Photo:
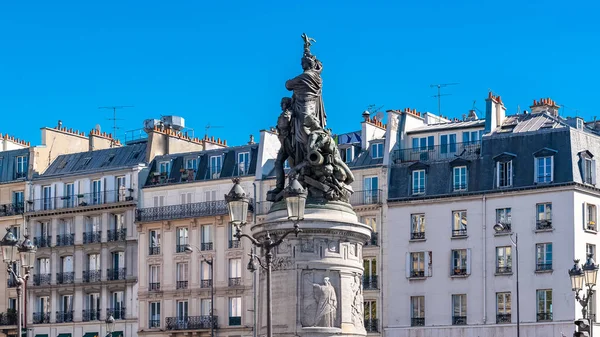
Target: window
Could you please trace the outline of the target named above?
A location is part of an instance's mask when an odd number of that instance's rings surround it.
[[[53,209],[53,205],[52,192],[51,186],[44,186],[42,187],[43,195],[43,204],[42,206],[43,210],[49,210]]]
[[[413,195],[424,194],[425,192],[425,170],[416,170],[412,172],[412,193]]]
[[[193,203],[193,198],[194,194],[190,192],[180,193],[180,204],[184,205]]]
[[[470,249],[459,249],[455,250],[452,250],[451,257],[451,263],[452,269],[451,276],[465,276],[470,274]]]
[[[537,322],[544,321],[553,321],[552,312],[552,290],[548,289],[542,290],[537,290]]]
[[[177,253],[181,253],[185,252],[185,248],[187,247],[188,241],[188,228],[184,227],[180,227],[176,229],[177,235],[176,251]]]
[[[18,210],[22,211],[24,207],[24,192],[22,191],[14,191],[12,196],[13,206],[16,209],[14,210]]]
[[[497,324],[504,323],[511,323],[511,292],[500,292],[496,293],[496,297],[497,313],[496,322]]]
[[[468,131],[462,133],[462,137],[463,143],[474,143],[480,140],[480,131],[474,131],[468,132]]]
[[[92,182],[92,194],[91,203],[94,204],[101,204],[102,202],[102,181],[100,180],[95,180],[93,181]]]
[[[354,157],[354,148],[352,145],[344,150],[345,155],[345,159],[344,162],[346,163],[350,163],[353,161]]]
[[[504,227],[503,232],[510,232],[511,230],[511,208],[502,208],[500,209],[496,209],[496,223],[500,224]]]
[[[222,156],[211,156],[210,159],[210,169],[209,167],[210,175],[210,179],[218,179],[220,176],[222,165]]]
[[[466,236],[467,234],[467,211],[461,210],[463,211],[453,211],[452,214],[453,221],[452,228],[452,237],[457,237]]]
[[[149,305],[149,328],[159,328],[160,326],[161,317],[160,306],[160,302],[150,302]]]
[[[364,313],[364,317],[365,329],[369,332],[378,332],[377,309],[377,302],[374,300],[367,300],[363,302]]]
[[[176,314],[177,316],[177,320],[182,323],[187,323],[188,311],[188,302],[186,301],[177,301],[177,310]]]
[[[150,230],[149,233],[149,255],[156,255],[160,254],[160,231],[158,230]]]
[[[434,136],[430,136],[426,137],[418,137],[412,138],[412,145],[413,151],[417,152],[418,151],[433,150],[435,145]]]
[[[512,273],[512,257],[511,253],[512,247],[510,246],[505,246],[503,247],[496,247],[496,273],[501,274]]]
[[[232,326],[237,326],[241,325],[241,311],[242,313],[241,304],[242,304],[241,297],[231,297],[233,298],[229,298],[229,325]]]
[[[187,262],[183,262],[181,263],[177,263],[176,268],[176,289],[187,289],[188,287],[188,264]]]
[[[593,244],[588,244],[590,243],[586,244],[586,255],[593,254],[591,255],[596,256],[596,246]]]
[[[377,232],[377,217],[375,216],[365,216],[361,217],[361,222],[365,224],[370,227],[373,231],[373,232]]]
[[[411,240],[421,240],[425,239],[425,214],[412,214],[411,217]]]
[[[376,258],[367,258],[363,260],[364,273],[363,276],[363,289],[369,290],[370,289],[378,289],[377,265]]]
[[[371,149],[371,154],[373,159],[382,158],[383,158],[383,152],[384,144],[382,143],[375,143],[377,144],[372,144]]]
[[[547,157],[539,157],[535,158],[535,162],[536,182],[539,183],[548,183],[553,181],[553,156],[549,156]]]
[[[242,262],[241,258],[236,258],[232,259],[229,259],[229,286],[240,286],[241,284],[241,275],[242,265],[241,267]]]
[[[453,168],[453,191],[466,191],[467,189],[467,170],[466,166],[459,166]]]
[[[170,161],[164,161],[159,163],[159,172],[163,175],[169,176],[170,173],[171,163]]]
[[[406,254],[406,278],[412,278],[431,277],[431,252],[412,252]]]
[[[539,244],[536,244],[536,271],[543,271],[552,270],[552,243],[543,243]]]
[[[238,153],[238,163],[237,161],[239,175],[244,175],[248,174],[250,160],[249,162],[249,152],[241,152],[243,153]]]
[[[452,295],[452,305],[453,309],[452,318],[452,325],[467,325],[467,301],[466,294],[458,294],[456,295]]]
[[[196,158],[188,158],[187,160],[186,158],[186,163],[185,165],[186,169],[191,169],[195,171],[196,170],[197,170],[198,159]]]
[[[424,296],[411,296],[411,326],[425,326],[425,307]]]
[[[153,206],[156,207],[160,207],[164,206],[165,196],[154,196],[153,199]]]
[[[201,299],[201,315],[203,316],[207,316],[211,315],[211,299]]]
[[[206,261],[201,261],[200,264],[200,271],[201,287],[204,288],[210,287],[212,283],[212,269],[210,264]]]
[[[217,191],[215,190],[208,190],[210,191],[205,191],[205,200],[203,201],[217,201]]]
[[[596,226],[597,218],[597,210],[596,205],[587,203],[585,203],[585,227],[583,227],[587,230],[593,231],[597,231],[597,224]]]
[[[457,151],[456,142],[456,134],[450,134],[446,135],[441,135],[440,138],[440,153],[443,154],[450,153],[454,153]]]
[[[25,176],[28,170],[28,157],[26,156],[19,156],[17,157],[16,158],[16,166],[17,178],[21,178]]]
[[[65,208],[69,207],[73,207],[77,205],[75,198],[74,183],[66,183],[64,186],[64,206]]]
[[[17,302],[17,298],[9,298],[9,300],[8,309],[14,310],[18,309],[16,307]]]
[[[158,265],[150,265],[149,272],[149,290],[160,290],[160,266]]]
[[[513,173],[512,160],[511,161],[501,162],[497,162],[496,167],[497,187],[508,187],[512,186],[512,177]]]
[[[380,202],[379,197],[378,178],[376,175],[371,177],[364,177],[364,204],[372,204]]]
[[[201,228],[201,247],[200,247],[202,251],[209,250],[213,250],[213,236],[212,238],[213,226],[211,225],[202,225]]]
[[[552,203],[541,203],[536,205],[536,230],[552,229]]]
[[[595,184],[596,176],[595,160],[590,158],[584,158],[582,159],[583,163],[583,179],[584,183],[591,184]]]
[[[13,226],[9,227],[9,230],[18,241],[20,238],[20,225],[15,225],[17,226]]]

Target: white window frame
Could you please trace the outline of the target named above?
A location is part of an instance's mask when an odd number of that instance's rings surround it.
[[[553,246],[551,242],[547,242],[543,243],[536,243],[536,270],[549,270],[547,269],[540,269],[539,266],[540,263],[549,264],[553,267],[553,254],[554,256]]]
[[[496,187],[501,188],[512,187],[513,181],[513,160],[503,162],[499,161],[496,164],[496,172],[497,182]],[[504,174],[501,176],[502,171]]]
[[[425,296],[412,296],[410,297],[411,303],[411,318],[425,318]]]
[[[536,310],[537,314],[552,314],[553,312],[553,294],[552,289],[537,289],[536,292]],[[540,304],[543,304],[544,310],[545,311],[540,311]],[[548,300],[548,292],[550,295],[550,300]],[[549,311],[548,309],[547,311],[548,307],[549,305]],[[543,294],[543,296],[539,295]]]
[[[534,181],[537,183],[551,183],[554,181],[553,176],[554,168],[554,164],[553,160],[554,156],[546,156],[542,157],[534,157]],[[541,169],[543,170],[543,174],[541,177],[539,171]],[[550,160],[549,167],[548,166],[547,160]],[[542,161],[542,163],[539,162]],[[542,164],[542,166],[539,165]],[[549,172],[546,171],[549,170]]]
[[[426,173],[424,169],[420,170],[414,170],[411,175],[411,189],[412,195],[422,195],[426,193],[426,188],[427,180]],[[418,186],[415,186],[415,181],[418,181]],[[421,183],[422,181],[422,185],[421,187]]]
[[[354,146],[349,146],[351,147],[347,147],[344,151],[345,151],[345,163],[350,163],[353,161],[354,157]]]
[[[167,176],[171,175],[170,174],[171,165],[171,161],[163,161],[159,162],[159,171],[161,174],[163,173]]]
[[[512,246],[498,246],[500,247],[496,247],[496,269],[498,273],[499,268],[510,268],[508,269],[510,270],[506,272],[512,272]]]
[[[457,210],[452,212],[452,237],[462,236],[466,236],[468,232],[468,219],[466,210]]]
[[[241,297],[230,297],[228,303],[229,301],[229,317],[242,317],[242,301]]]
[[[453,311],[452,313],[453,317],[467,317],[467,295],[465,294],[452,294],[452,305]],[[454,323],[454,318],[453,321]]]
[[[547,221],[551,222],[552,220],[552,203],[550,202],[546,202],[544,203],[540,203],[536,204],[536,220],[539,221]]]
[[[598,229],[598,214],[597,209],[598,209],[597,205],[589,203],[584,203],[584,230],[589,231],[596,232]]]
[[[464,268],[466,275],[470,275],[471,271],[470,265],[471,255],[471,248],[465,249],[451,249],[451,266],[452,270],[451,272],[451,276],[463,276],[462,271]],[[460,272],[457,271],[460,270]]]
[[[161,323],[161,302],[157,301],[159,302],[150,302],[149,305],[149,328],[153,328],[150,323],[150,321],[158,321],[158,327],[153,327],[156,328],[160,327]]]
[[[189,264],[186,262],[180,262],[176,264],[176,282],[180,282],[189,281]]]
[[[417,213],[415,214],[411,214],[411,233],[425,233],[426,227],[426,222],[425,213]]]
[[[407,252],[406,255],[405,268],[406,278],[410,279],[411,278],[432,277],[431,260],[432,251],[417,251],[415,252]],[[421,272],[423,272],[422,276],[417,274],[415,274]],[[421,266],[424,270],[420,270]]]
[[[512,296],[511,292],[500,292],[496,293],[496,314],[499,315],[511,315],[512,307]]]
[[[217,155],[219,156],[211,156],[210,159],[209,163],[210,163],[209,167],[210,175],[210,179],[219,179],[220,177],[221,172],[222,168],[222,155]]]
[[[17,156],[16,159],[16,172],[20,174],[23,173],[27,173],[28,169],[28,160],[27,156]]]
[[[198,158],[187,158],[185,164],[185,168],[189,170],[189,169],[193,169],[195,171],[197,170]]]
[[[248,172],[250,164],[250,152],[245,151],[247,152],[241,152],[237,154],[238,175],[246,175]]]
[[[372,158],[375,159],[383,158],[383,150],[384,144],[382,143],[376,143],[371,145],[371,150]]]
[[[453,177],[452,181],[453,187],[453,191],[457,192],[458,191],[467,191],[468,187],[468,171],[466,166],[457,166],[453,168]]]

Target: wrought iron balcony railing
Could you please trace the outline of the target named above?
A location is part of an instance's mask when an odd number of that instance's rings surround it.
[[[547,321],[552,321],[553,319],[553,313],[551,312],[540,312],[538,313],[537,314],[537,320],[538,322]]]
[[[62,323],[73,322],[73,312],[72,310],[70,311],[57,311],[56,314],[56,323]]]
[[[217,316],[204,315],[202,316],[196,316],[174,317],[166,317],[166,330],[192,330],[211,329],[211,325],[215,328],[217,328],[218,320]]]
[[[160,253],[160,246],[153,246],[149,247],[149,255],[159,255]]]
[[[536,271],[547,271],[552,270],[552,262],[537,262],[536,265]]]
[[[155,282],[153,283],[149,283],[149,291],[160,291],[160,282]]]
[[[424,240],[425,238],[425,232],[411,232],[411,240]]]
[[[50,313],[48,312],[34,312],[33,315],[33,324],[45,324],[50,323]]]
[[[96,282],[100,282],[101,280],[101,271],[99,270],[87,270],[82,272],[83,280],[83,282],[90,283]]]
[[[496,269],[496,273],[499,274],[508,274],[512,273],[512,266],[497,266]]]
[[[57,284],[69,284],[74,283],[74,272],[64,272],[60,273],[57,273],[56,276],[56,280]]]
[[[65,234],[57,235],[56,238],[56,246],[70,246],[74,245],[74,233],[70,233],[72,234]]]
[[[425,326],[425,318],[423,317],[418,317],[414,318],[411,318],[411,326]]]
[[[536,223],[536,230],[545,230],[552,229],[552,221],[550,220],[537,220]]]
[[[115,320],[121,320],[125,319],[126,312],[126,308],[124,307],[120,307],[116,308],[111,308],[106,310],[106,317],[109,317],[111,314]]]
[[[8,216],[19,215],[24,213],[24,204],[23,202],[20,202],[16,203],[4,204],[0,205],[0,217]]]
[[[379,320],[375,318],[376,319],[365,319],[364,322],[365,330],[368,332],[379,332]]]
[[[201,243],[200,247],[202,251],[208,251],[213,250],[213,242],[204,242],[202,243]]]
[[[229,326],[240,326],[241,324],[241,316],[230,316],[229,319]]]
[[[133,189],[127,189],[123,191],[114,190],[72,195],[46,198],[34,199],[27,201],[27,212],[33,212],[53,210],[66,209],[94,205],[103,205],[127,201],[133,201]]]
[[[19,179],[28,177],[27,176],[27,172],[15,172],[14,175],[14,179]]]
[[[379,239],[378,241],[379,236],[377,232],[373,232],[372,231],[370,240],[368,240],[365,244],[365,246],[379,246]]]
[[[114,268],[110,269],[107,269],[107,281],[125,280],[126,278],[126,268]]]
[[[186,248],[188,247],[188,245],[187,243],[183,243],[181,244],[177,244],[176,247],[176,253],[184,253]]]
[[[33,277],[33,284],[34,286],[49,285],[51,284],[51,274],[47,273],[48,274],[34,274]]]
[[[126,239],[127,234],[127,230],[126,228],[123,228],[119,229],[115,229],[107,230],[107,242],[121,241],[125,241]]]
[[[101,231],[90,231],[88,232],[84,232],[83,235],[83,242],[84,244],[95,243],[100,243],[101,241]]]
[[[155,207],[144,208],[136,210],[136,221],[153,221],[170,220],[203,216],[210,216],[227,214],[228,210],[225,200],[220,200],[218,201],[210,201],[194,203]]]
[[[229,247],[230,249],[234,249],[241,248],[241,241],[236,239],[232,239],[234,240],[229,240]]]
[[[378,289],[378,275],[363,275],[363,289],[368,290],[374,290]]]
[[[452,270],[452,276],[463,276],[467,275],[467,269],[464,267],[454,267]]]
[[[177,281],[176,284],[176,289],[187,289],[188,287],[188,281]]]
[[[201,282],[200,285],[201,288],[208,288],[212,287],[212,279],[204,279],[199,282]]]
[[[496,323],[499,324],[507,323],[511,323],[511,315],[510,313],[508,314],[497,314],[496,317]]]
[[[38,248],[49,247],[51,246],[51,236],[49,235],[44,235],[40,236],[34,237],[34,246],[35,244]]]
[[[479,158],[481,151],[481,142],[477,141],[473,142],[468,142],[416,147],[405,149],[395,150],[392,154],[392,159],[394,164],[419,161],[423,162],[448,161],[458,157],[465,158]]]
[[[160,320],[155,320],[151,319],[150,321],[149,319],[149,328],[160,328]]]
[[[355,191],[350,197],[350,204],[354,206],[367,205],[381,204],[383,202],[382,197],[382,190],[378,189],[374,189],[370,190]]]
[[[467,323],[467,316],[453,316],[452,319],[452,325],[466,325]]]
[[[86,322],[89,321],[99,321],[100,319],[100,311],[99,309],[97,310],[94,309],[90,310],[82,310],[82,321]]]
[[[410,277],[413,278],[418,278],[425,277],[425,273],[424,270],[411,270],[410,273]]]
[[[467,235],[467,229],[465,228],[461,229],[453,229],[452,232],[452,237],[462,237]]]
[[[229,286],[232,287],[237,286],[241,286],[242,284],[242,278],[240,277],[230,277],[229,280]]]
[[[16,312],[8,312],[6,313],[0,313],[0,326],[4,326],[17,325],[17,316]]]

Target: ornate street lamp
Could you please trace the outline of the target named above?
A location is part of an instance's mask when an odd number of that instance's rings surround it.
[[[598,269],[598,265],[594,262],[593,258],[593,254],[589,253],[587,257],[587,260],[584,266],[583,265],[583,270],[586,284],[590,287],[594,287],[596,285],[597,279]]]
[[[517,330],[517,337],[520,337],[520,304],[519,281],[519,256],[518,237],[518,233],[509,233],[511,242],[515,248],[516,272],[516,304],[517,322],[516,326]],[[496,233],[505,233],[510,232],[510,228],[499,222],[492,227]],[[514,234],[514,239],[512,238]]]
[[[232,188],[229,193],[225,195],[225,199],[229,210],[230,221],[233,225],[237,227],[245,225],[246,223],[248,211],[249,199],[240,184],[239,185],[240,179],[235,177],[233,180],[234,184]]]
[[[574,321],[578,331],[575,332],[574,336],[584,335],[583,333],[588,332],[590,336],[593,336],[593,330],[592,317],[588,317],[587,308],[595,290],[593,289],[597,282],[598,266],[593,259],[593,254],[588,253],[585,265],[581,268],[577,259],[574,260],[574,266],[568,271],[571,281],[572,290],[575,292],[575,298],[582,307],[582,313],[583,319]],[[586,290],[582,297],[579,295],[582,290]]]
[[[114,331],[115,321],[114,316],[113,318],[112,314],[108,316],[105,321],[107,333],[106,336],[111,336]]]
[[[288,215],[288,219],[292,221],[297,222],[303,220],[304,216],[306,200],[307,195],[306,191],[298,181],[295,176],[290,177],[288,186],[284,189],[284,196],[286,203]]]
[[[578,292],[582,290],[584,281],[584,274],[582,269],[580,268],[578,259],[576,259],[575,261],[574,259],[574,264],[573,268],[568,271],[571,280],[572,290],[576,292]]]
[[[37,248],[30,239],[28,235],[24,235],[24,241],[19,245],[18,249],[20,257],[21,263],[22,268],[28,268],[32,269],[35,264],[35,259]]]
[[[2,250],[2,255],[4,263],[10,264],[17,260],[18,248],[18,241],[8,227],[7,232],[0,243]]]

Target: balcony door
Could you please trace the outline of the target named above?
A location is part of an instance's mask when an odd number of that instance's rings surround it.
[[[51,309],[50,302],[50,297],[48,296],[43,296],[38,298],[37,309],[38,309],[40,313],[50,313],[50,307]]]
[[[378,199],[378,178],[377,176],[374,176],[370,177],[365,177],[364,180],[364,199],[365,204],[369,204],[376,203],[378,202],[377,197]]]
[[[91,271],[99,271],[100,269],[100,255],[98,254],[92,254],[88,255],[88,270]]]
[[[74,207],[75,205],[74,183],[68,183],[64,185],[64,207],[67,208]]]
[[[211,314],[211,299],[201,299],[201,315],[204,316],[210,316]]]
[[[95,311],[99,318],[100,304],[100,294],[98,293],[89,293],[87,297],[87,310],[91,311]]]
[[[73,295],[63,295],[61,301],[61,310],[66,313],[71,312],[73,309]]]
[[[64,273],[68,273],[73,272],[73,256],[65,256],[61,258],[62,260],[62,272]]]
[[[124,256],[124,252],[113,252],[112,255],[112,260],[113,268],[116,270],[120,269],[125,267]]]
[[[61,235],[68,236],[75,232],[73,232],[72,224],[72,220],[70,219],[63,219],[61,225]]]
[[[186,301],[178,301],[177,304],[177,320],[181,322],[185,322],[187,320],[188,314],[188,302]]]
[[[39,231],[40,229],[39,235],[43,237],[42,238],[44,241],[50,234],[50,223],[48,222],[41,222],[39,226]]]
[[[43,205],[42,209],[44,210],[48,210],[52,209],[52,190],[51,186],[44,186],[42,187],[43,197]]]
[[[50,259],[48,258],[42,258],[38,259],[38,274],[50,274]]]
[[[101,204],[102,202],[102,181],[100,180],[95,180],[93,181],[92,182],[92,199],[91,197],[92,204]]]

